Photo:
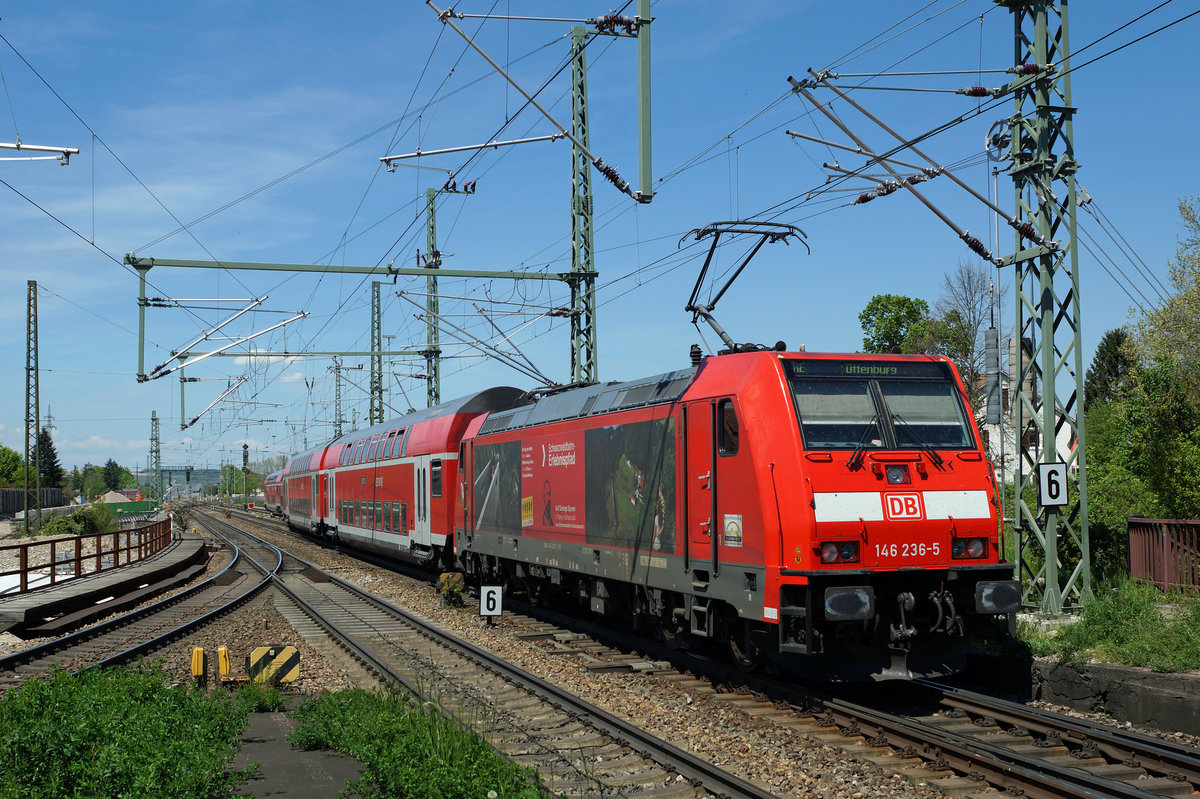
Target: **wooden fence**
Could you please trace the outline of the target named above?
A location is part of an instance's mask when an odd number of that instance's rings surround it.
[[[1128,517],[1129,558],[1130,574],[1133,579],[1153,583],[1163,590],[1177,590],[1193,593],[1200,592],[1200,520],[1169,520]]]
[[[24,510],[25,493],[24,489],[10,488],[0,488],[0,515],[11,515]],[[58,488],[42,488],[40,493],[42,508],[48,508],[66,505],[62,489]]]
[[[172,536],[172,521],[168,518],[138,527],[114,532],[32,541],[27,543],[0,546],[0,581],[14,584],[7,593],[21,593],[70,578],[105,571],[143,559],[160,551],[170,543]]]

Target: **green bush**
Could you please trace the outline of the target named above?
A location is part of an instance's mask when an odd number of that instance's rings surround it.
[[[246,716],[245,708],[222,693],[207,694],[192,687],[172,687],[160,666],[144,668],[95,670],[76,675],[58,669],[47,678],[34,679],[0,697],[0,797],[35,799],[121,797],[133,799],[156,797],[227,797],[247,775],[229,772]]]
[[[251,682],[244,685],[238,693],[238,700],[244,710],[248,713],[273,712],[281,710],[285,704],[283,696],[276,687],[257,682]]]
[[[39,531],[39,535],[54,537],[63,537],[96,534],[110,532],[116,529],[115,513],[102,503],[95,503],[81,508],[67,515],[56,516],[43,523]]]
[[[305,749],[331,748],[358,758],[365,768],[363,779],[350,787],[361,796],[370,799],[423,799],[427,797],[482,797],[494,794],[502,798],[533,799],[547,795],[535,785],[536,770],[518,767],[496,753],[485,739],[463,730],[435,709],[424,710],[398,694],[372,693],[356,689],[308,698],[296,713],[303,726],[288,736],[291,742]]]
[[[1088,655],[1109,662],[1145,667],[1164,672],[1179,672],[1200,669],[1200,603],[1185,597],[1165,597],[1156,587],[1127,580],[1112,588],[1100,591],[1095,598],[1085,604],[1079,621],[1061,629],[1053,637],[1033,632],[1030,627],[1022,626],[1019,632],[1028,642],[1035,655],[1058,655],[1066,660],[1076,660]],[[1175,611],[1166,618],[1159,606],[1170,599]]]

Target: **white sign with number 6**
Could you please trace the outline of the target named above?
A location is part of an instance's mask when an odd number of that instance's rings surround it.
[[[1038,500],[1040,506],[1064,506],[1068,504],[1067,478],[1067,467],[1064,462],[1038,463],[1038,481],[1039,487]]]
[[[481,616],[498,616],[502,615],[502,586],[497,585],[495,586],[480,586],[480,610],[479,612]]]

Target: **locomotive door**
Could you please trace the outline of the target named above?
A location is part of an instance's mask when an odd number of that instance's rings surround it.
[[[685,561],[690,569],[712,572],[716,569],[713,527],[716,516],[714,427],[715,423],[715,402],[706,400],[689,403],[685,407],[684,430],[685,439],[684,500],[686,507],[683,515],[686,520]]]
[[[414,507],[412,517],[413,530],[410,546],[431,546],[430,501],[430,478],[431,456],[425,455],[414,457]]]

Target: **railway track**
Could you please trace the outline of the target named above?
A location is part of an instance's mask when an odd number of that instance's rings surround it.
[[[1033,797],[1139,797],[1192,795],[1200,785],[1200,751],[1180,744],[931,682],[904,686],[911,694],[902,709],[889,709],[887,702],[861,702],[798,686],[794,681],[746,674],[732,666],[703,656],[679,651],[615,630],[605,625],[506,599],[507,606],[528,615],[526,640],[536,640],[557,653],[574,652],[583,668],[598,671],[644,669],[689,690],[715,695],[755,717],[767,719],[880,767],[932,784],[952,795],[963,796],[997,790]]]
[[[1191,796],[1200,788],[1200,750],[1171,741],[929,681],[897,686],[905,695],[901,709],[892,709],[897,691],[888,691],[890,698],[867,702],[855,701],[785,679],[748,674],[715,659],[677,651],[588,622],[541,609],[528,608],[533,616],[553,625],[542,636],[558,648],[576,647],[585,668],[604,669],[602,660],[609,659],[613,668],[635,668],[637,663],[669,661],[675,668],[651,672],[693,690],[710,691],[752,716],[770,719],[873,764],[934,785],[954,796],[965,796],[995,790],[1041,799],[1060,797],[1136,797]],[[847,689],[847,696],[861,690]]]
[[[586,635],[578,651],[587,668],[605,668],[590,662],[617,653],[612,663],[669,661],[676,668],[656,674],[694,690],[711,690],[752,716],[773,719],[868,762],[932,784],[956,797],[994,790],[1041,799],[1061,797],[1134,797],[1191,796],[1200,788],[1200,750],[1171,741],[929,681],[903,685],[877,701],[859,702],[772,676],[750,675],[720,661],[671,649],[561,614],[530,608],[533,616],[559,626],[544,635],[558,646]],[[900,688],[904,696],[900,709],[893,709]],[[866,692],[847,688],[845,695]]]
[[[556,795],[580,796],[599,795],[674,797],[764,797],[767,792],[574,696],[437,627],[428,620],[374,596],[292,554],[285,553],[274,583],[298,608],[295,613],[280,609],[306,640],[323,634],[333,637],[386,683],[398,682],[425,703],[439,708],[486,735],[493,745],[520,764],[537,767],[545,786]],[[234,532],[224,521],[208,517],[203,521],[232,539]]]
[[[46,673],[56,667],[72,671],[130,663],[183,637],[240,607],[270,585],[270,573],[279,567],[281,557],[275,548],[260,543],[257,547],[232,547],[230,560],[218,573],[177,594],[126,613],[117,615],[95,625],[0,658],[0,689]]]

